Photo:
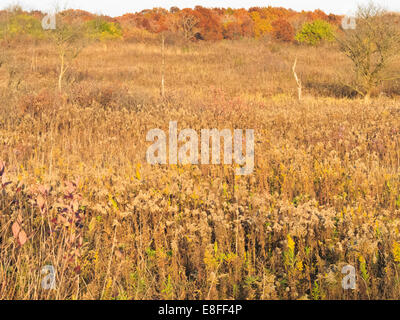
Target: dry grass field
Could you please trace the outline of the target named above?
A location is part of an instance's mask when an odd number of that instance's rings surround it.
[[[400,299],[400,107],[399,103],[400,83],[393,82],[383,90],[384,94],[365,102],[342,84],[351,79],[351,65],[334,44],[312,47],[252,40],[189,43],[185,45],[166,44],[165,59],[166,97],[160,98],[162,52],[157,44],[129,44],[121,41],[88,45],[73,62],[65,76],[62,93],[57,88],[59,62],[55,48],[49,43],[15,42],[1,47],[0,95],[0,299],[379,299]],[[155,127],[168,131],[169,121],[177,121],[179,130],[186,128],[254,129],[256,137],[255,168],[251,176],[234,176],[235,165],[149,165],[146,161],[146,133]],[[347,263],[356,267],[357,290],[343,290],[341,269]],[[44,291],[42,267],[54,266],[56,281],[55,289]],[[296,85],[291,68],[297,56],[297,73],[304,84],[304,99],[298,102]]]

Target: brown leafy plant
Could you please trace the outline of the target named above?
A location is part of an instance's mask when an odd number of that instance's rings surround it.
[[[352,61],[355,75],[355,79],[354,84],[348,85],[368,100],[375,91],[375,94],[382,82],[395,80],[400,78],[398,71],[392,72],[393,62],[399,55],[400,50],[400,32],[397,26],[395,18],[385,10],[371,2],[368,6],[359,6],[356,16],[356,28],[344,31],[341,37],[337,37],[342,52]]]

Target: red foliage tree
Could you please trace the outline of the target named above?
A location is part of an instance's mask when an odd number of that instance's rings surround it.
[[[231,40],[240,38],[242,36],[242,32],[240,24],[235,20],[231,21],[229,21],[224,23],[223,30],[223,35],[224,39],[229,39]]]
[[[337,26],[341,24],[342,18],[343,17],[333,14],[329,14],[328,17],[328,22],[329,22],[334,25],[338,25]]]
[[[291,24],[287,21],[283,19],[279,19],[272,22],[273,32],[272,30],[273,37],[277,40],[286,42],[290,42],[294,40],[295,31]]]
[[[317,10],[314,10],[313,15],[313,20],[323,20],[328,21],[328,15],[326,13],[319,9],[315,9]]]
[[[236,17],[241,28],[241,33],[243,37],[253,37],[254,35],[254,22],[247,11],[244,9],[239,9],[234,12],[234,16]]]
[[[205,8],[200,6],[196,6],[194,11],[199,20],[198,26],[200,30],[202,37],[206,40],[221,40],[223,37],[223,29],[221,19],[217,13],[210,9]]]

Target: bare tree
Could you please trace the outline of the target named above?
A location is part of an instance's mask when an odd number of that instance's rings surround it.
[[[199,19],[195,16],[189,13],[190,12],[181,11],[177,13],[173,23],[175,31],[181,32],[183,36],[186,41],[192,40],[195,36],[196,32],[196,27],[197,27],[199,23]]]
[[[356,28],[351,30],[345,30],[342,37],[337,38],[341,50],[353,63],[355,75],[354,84],[347,85],[356,91],[366,99],[369,99],[371,95],[383,82],[400,78],[399,74],[391,72],[391,64],[395,58],[399,56],[400,42],[400,34],[390,14],[382,8],[372,3],[366,6],[359,6],[356,16]]]
[[[302,100],[302,83],[298,76],[296,72],[297,61],[297,57],[296,57],[293,65],[292,70],[297,86],[298,92],[298,99],[299,101]]]
[[[63,23],[61,19],[57,19],[56,29],[50,31],[52,39],[56,46],[60,64],[59,70],[58,83],[58,88],[61,93],[62,87],[63,78],[65,74],[70,67],[72,62],[76,58],[86,45],[87,41],[84,30],[81,26],[77,25]]]
[[[162,75],[161,84],[161,95],[164,100],[165,96],[165,36],[163,32],[162,33],[161,46],[162,58],[162,62],[161,71]]]
[[[184,34],[185,39],[190,40],[194,37],[195,33],[195,28],[199,22],[198,18],[191,15],[184,14],[181,18],[181,24]]]

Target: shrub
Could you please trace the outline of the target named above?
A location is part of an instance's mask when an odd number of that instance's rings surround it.
[[[364,7],[359,7],[357,14],[357,28],[354,30],[345,30],[342,36],[338,38],[340,49],[352,62],[355,77],[354,82],[350,87],[355,90],[367,100],[384,82],[399,79],[399,71],[392,63],[399,57],[400,41],[400,33],[393,16],[389,15],[387,11],[372,3]]]
[[[30,36],[34,38],[43,38],[44,34],[40,21],[34,17],[26,14],[21,13],[16,15],[11,18],[7,25],[0,29],[0,38],[4,38],[7,32],[11,37],[24,36]]]
[[[273,32],[273,37],[277,40],[288,42],[290,42],[294,40],[295,31],[291,24],[287,21],[283,19],[278,19],[272,23]]]
[[[121,28],[119,24],[114,22],[108,22],[102,19],[94,19],[86,23],[88,36],[93,39],[102,41],[109,40],[118,39],[122,38],[122,32]]]
[[[305,43],[311,45],[317,45],[324,41],[335,41],[335,34],[334,27],[326,21],[316,20],[312,22],[305,23],[300,31],[296,35],[295,39],[301,43]]]
[[[18,99],[17,106],[20,115],[29,114],[34,117],[39,116],[44,112],[54,112],[58,106],[57,101],[59,98],[53,93],[49,90],[43,88],[40,92],[36,93],[30,93],[22,96]]]

